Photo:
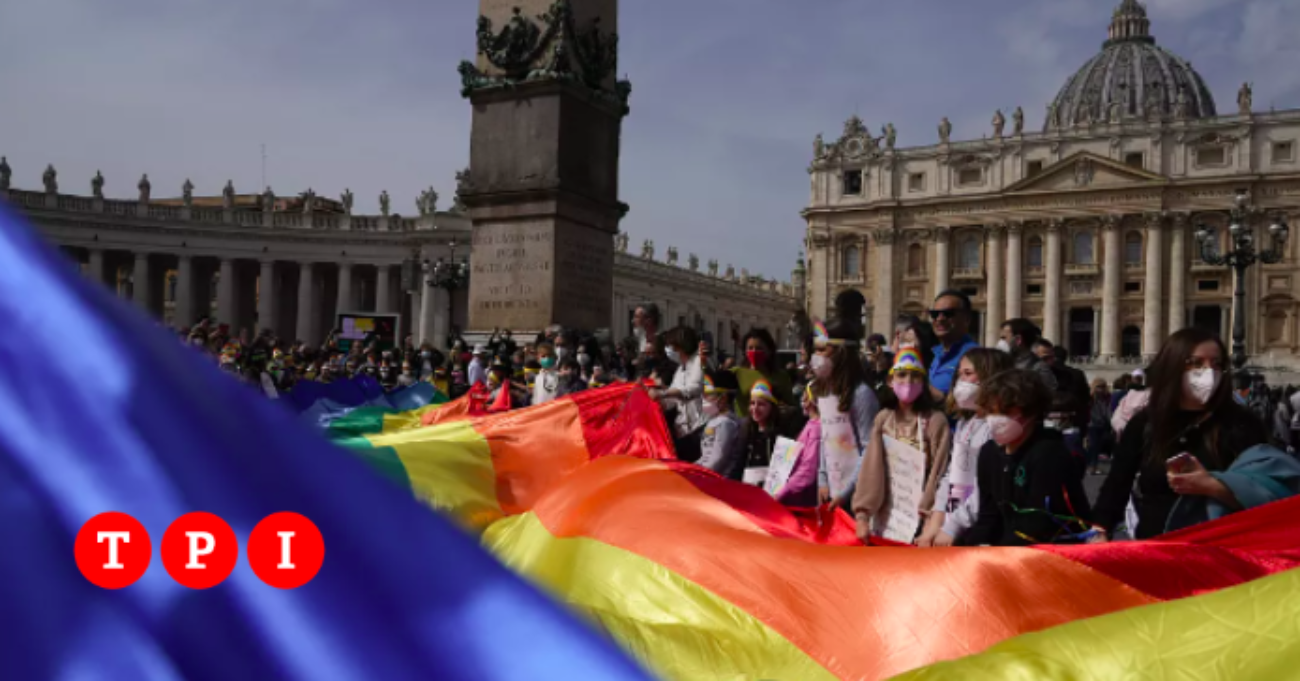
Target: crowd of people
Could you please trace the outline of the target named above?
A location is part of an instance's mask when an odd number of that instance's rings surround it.
[[[1089,379],[1028,319],[1003,321],[995,348],[981,347],[969,334],[973,316],[970,299],[958,291],[940,293],[925,319],[900,316],[890,337],[864,335],[859,321],[845,317],[814,324],[796,356],[781,358],[771,332],[758,327],[735,339],[736,356],[715,352],[711,338],[685,326],[661,330],[659,310],[651,303],[635,309],[632,336],[621,340],[554,326],[520,343],[506,330],[473,347],[454,338],[447,354],[407,337],[400,347],[383,348],[374,338],[347,344],[332,334],[320,347],[285,342],[267,331],[246,346],[230,339],[226,328],[204,319],[181,335],[219,358],[221,366],[275,395],[302,380],[327,381],[369,374],[391,389],[429,380],[450,397],[479,393],[494,411],[540,404],[577,391],[623,382],[640,383],[661,406],[679,458],[743,483],[764,486],[779,502],[795,507],[840,506],[853,515],[859,536],[934,546],[1105,542],[1123,536],[1144,539],[1300,492],[1300,463],[1294,454],[1300,435],[1300,395],[1232,374],[1222,340],[1208,331],[1189,327],[1170,336],[1150,365],[1112,383]],[[1083,483],[1088,475],[1105,475],[1099,495],[1090,500]],[[916,491],[903,497],[900,482]]]

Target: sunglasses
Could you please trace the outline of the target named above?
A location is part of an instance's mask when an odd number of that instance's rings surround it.
[[[942,318],[947,319],[953,319],[960,314],[961,310],[957,309],[932,309],[928,314],[932,321]]]

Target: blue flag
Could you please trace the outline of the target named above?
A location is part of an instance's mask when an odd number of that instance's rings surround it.
[[[347,452],[327,444],[292,413],[257,396],[103,287],[82,279],[71,263],[0,206],[0,370],[0,631],[0,679],[407,679],[444,680],[646,679],[646,675],[615,647],[499,564],[469,537]],[[232,526],[241,546],[232,576],[211,590],[191,590],[173,581],[162,565],[158,544],[170,522],[191,511],[213,512]],[[104,511],[122,511],[141,521],[152,539],[153,560],[141,580],[121,590],[104,590],[85,580],[74,562],[74,538],[85,521]],[[293,511],[313,520],[325,540],[325,559],[315,580],[295,590],[278,590],[258,580],[243,549],[256,522],[279,511]]]

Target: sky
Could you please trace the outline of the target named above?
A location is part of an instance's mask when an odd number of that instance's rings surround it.
[[[0,152],[7,156],[18,188],[38,188],[47,162],[57,167],[62,191],[88,193],[91,176],[102,170],[108,197],[133,197],[140,174],[148,172],[155,196],[177,195],[188,177],[199,194],[218,194],[229,178],[242,193],[260,190],[264,142],[268,183],[282,196],[307,190],[335,198],[347,187],[357,196],[357,212],[378,212],[378,194],[387,189],[395,212],[413,215],[418,192],[433,185],[449,205],[456,171],[467,166],[471,109],[459,95],[458,62],[474,55],[476,0],[13,0],[0,3]],[[621,196],[632,208],[624,223],[635,250],[652,238],[661,258],[668,246],[755,273],[787,280],[801,247],[813,137],[820,131],[833,140],[855,112],[876,132],[888,121],[897,125],[900,146],[935,143],[939,118],[951,117],[955,140],[989,135],[993,110],[1024,106],[1029,129],[1040,128],[1047,105],[1067,78],[1099,50],[1116,0],[637,0],[620,3],[620,71],[633,82],[631,113],[622,126]],[[1191,61],[1206,79],[1222,112],[1233,111],[1239,84],[1251,80],[1257,109],[1300,107],[1300,3],[1295,0],[1148,0],[1154,34],[1160,43]]]

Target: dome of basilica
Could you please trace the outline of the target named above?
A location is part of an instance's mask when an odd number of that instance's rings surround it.
[[[1216,116],[1215,102],[1203,79],[1186,60],[1159,46],[1151,35],[1146,8],[1136,0],[1124,0],[1114,11],[1106,41],[1101,52],[1086,63],[1065,84],[1049,107],[1044,130],[1048,131],[1126,120],[1192,119]]]

